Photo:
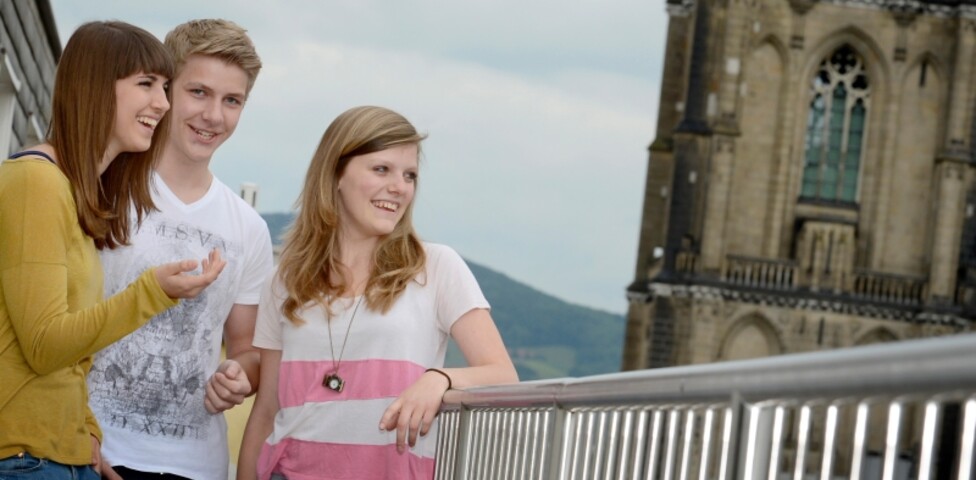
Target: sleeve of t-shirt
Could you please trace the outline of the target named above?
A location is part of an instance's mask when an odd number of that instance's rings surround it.
[[[441,245],[427,244],[427,280],[435,290],[436,294],[437,322],[442,331],[449,333],[453,324],[465,314],[472,310],[480,308],[489,309],[490,305],[484,296],[477,281],[470,269],[458,253],[449,247]]]
[[[269,230],[266,223],[259,217],[255,215],[254,226],[250,229],[249,238],[244,239],[246,249],[244,269],[239,290],[235,299],[235,304],[248,305],[259,304],[261,289],[273,268],[273,258],[272,245]]]
[[[285,320],[281,312],[281,306],[283,299],[274,293],[281,290],[277,282],[277,276],[274,272],[268,276],[261,289],[253,342],[254,347],[276,350],[282,350],[282,330]]]

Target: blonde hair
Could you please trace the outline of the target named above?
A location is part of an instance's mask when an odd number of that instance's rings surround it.
[[[424,138],[402,115],[381,107],[363,106],[350,109],[338,116],[327,128],[311,161],[301,194],[296,204],[299,209],[296,219],[286,235],[278,271],[279,280],[286,293],[282,308],[284,315],[295,324],[303,323],[298,311],[311,302],[323,304],[330,313],[331,303],[350,287],[338,267],[339,247],[338,181],[351,158],[402,145],[416,145],[420,153],[420,143]],[[365,289],[366,304],[371,309],[386,313],[409,283],[423,271],[426,259],[423,247],[414,230],[412,223],[413,201],[392,232],[381,239],[373,254],[370,276]]]
[[[250,92],[262,67],[262,63],[246,30],[233,22],[221,19],[199,19],[186,22],[176,27],[166,35],[164,42],[175,58],[177,74],[181,71],[189,57],[195,54],[212,56],[239,67],[246,73],[248,80],[246,94]]]
[[[138,222],[154,207],[149,190],[150,173],[168,132],[168,122],[160,121],[154,132],[150,148],[144,152],[122,152],[99,177],[98,171],[114,128],[116,108],[116,81],[141,72],[172,78],[174,69],[172,57],[156,37],[140,28],[123,22],[87,22],[79,27],[68,40],[57,67],[52,102],[52,117],[46,140],[54,149],[59,167],[72,185],[79,223],[83,231],[93,239],[97,248],[111,248],[128,243],[130,222],[129,208],[134,206]]]

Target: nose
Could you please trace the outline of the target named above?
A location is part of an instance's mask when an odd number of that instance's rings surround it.
[[[388,185],[388,191],[392,194],[396,194],[398,195],[404,193],[408,187],[408,183],[402,176],[398,175],[393,175]]]
[[[207,101],[202,113],[202,118],[206,121],[212,124],[219,124],[222,119],[222,114],[220,102],[216,99]]]
[[[161,113],[164,113],[170,109],[170,104],[165,90],[161,86],[159,89],[155,90],[153,96],[151,105],[153,109]]]

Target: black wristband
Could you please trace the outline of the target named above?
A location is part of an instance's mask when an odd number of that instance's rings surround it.
[[[425,371],[425,373],[430,372],[435,372],[443,376],[447,379],[448,383],[448,387],[447,390],[451,390],[452,388],[452,380],[450,376],[448,374],[441,370],[436,368],[430,368]]]

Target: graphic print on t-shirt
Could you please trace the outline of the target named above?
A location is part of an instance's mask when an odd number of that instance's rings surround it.
[[[156,217],[144,223],[137,239],[139,252],[120,256],[126,261],[112,263],[111,257],[106,260],[106,293],[119,292],[147,268],[181,259],[201,259],[201,253],[217,247],[228,262],[220,277],[196,298],[183,300],[176,306],[151,319],[149,323],[99,353],[89,375],[90,401],[101,422],[113,427],[151,436],[176,438],[203,438],[210,418],[204,407],[206,382],[211,374],[214,345],[218,348],[226,315],[217,314],[230,298],[226,282],[237,276],[241,246],[227,241],[219,236],[185,224],[175,224]]]

